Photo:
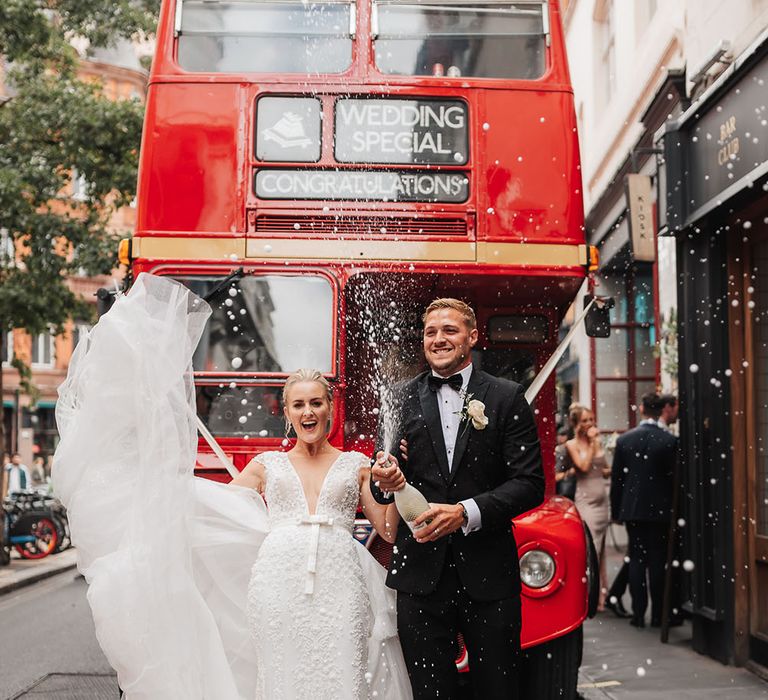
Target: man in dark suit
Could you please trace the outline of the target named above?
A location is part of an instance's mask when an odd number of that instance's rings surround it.
[[[426,523],[414,536],[404,522],[400,522],[387,583],[398,591],[398,629],[415,699],[456,698],[459,678],[455,665],[457,632],[461,632],[469,653],[474,698],[517,699],[517,668],[520,651],[520,575],[511,519],[543,502],[544,480],[538,436],[533,416],[521,386],[472,368],[471,351],[478,336],[473,309],[456,299],[438,299],[431,303],[424,314],[423,348],[430,370],[398,388],[393,414],[398,426],[388,447],[391,452],[402,437],[408,442],[408,458],[403,467],[406,479],[430,501],[430,509],[415,521],[416,526]],[[388,502],[375,483],[385,491],[398,488],[403,480],[396,458],[389,456],[387,463],[377,462],[372,471],[372,491],[379,502]]]
[[[632,602],[632,625],[643,628],[650,588],[651,608],[651,625],[660,626],[662,610],[667,544],[673,492],[673,479],[677,453],[677,438],[658,424],[663,406],[662,399],[656,394],[648,394],[642,397],[642,412],[645,419],[635,428],[626,432],[617,440],[612,467],[611,500],[612,520],[626,524],[629,542],[629,585]]]

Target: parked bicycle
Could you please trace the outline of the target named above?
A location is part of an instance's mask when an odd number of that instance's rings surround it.
[[[70,541],[65,509],[56,499],[31,492],[23,492],[14,494],[4,502],[2,507],[3,525],[3,546],[0,555],[0,564],[7,565],[10,560],[10,552],[13,547],[24,559],[40,559],[69,546]]]

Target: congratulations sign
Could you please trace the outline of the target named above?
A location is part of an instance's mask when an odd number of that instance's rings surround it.
[[[335,157],[339,162],[366,163],[467,164],[468,158],[467,106],[459,100],[354,99],[340,99],[336,102],[335,119]]]
[[[468,179],[466,173],[456,172],[395,171],[375,170],[317,170],[265,169],[256,172],[254,187],[257,196],[266,199],[347,200],[378,200],[400,202],[429,202],[460,203],[466,201],[468,194]]]

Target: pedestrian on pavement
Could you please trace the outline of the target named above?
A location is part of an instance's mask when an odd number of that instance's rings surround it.
[[[607,576],[605,560],[605,537],[609,521],[609,505],[605,481],[611,474],[608,466],[593,412],[581,404],[572,404],[569,411],[569,419],[574,432],[574,437],[566,443],[568,461],[576,476],[575,503],[580,514],[589,527],[598,556],[600,575],[600,591],[597,610],[604,611],[607,586]]]
[[[45,484],[46,478],[44,464],[44,460],[42,456],[36,456],[33,460],[31,471],[30,473],[31,477],[31,485],[34,487],[39,487]]]
[[[555,453],[555,486],[557,495],[563,496],[573,500],[575,499],[576,481],[575,470],[571,465],[567,455],[566,442],[573,437],[572,432],[568,427],[562,427],[557,431]]]
[[[629,584],[629,563],[626,558],[608,590],[608,597],[605,603],[605,607],[612,611],[618,617],[632,617],[624,606],[623,598]],[[660,427],[672,433],[672,427],[677,421],[679,406],[677,402],[677,397],[673,394],[661,394],[659,398],[661,405],[661,414],[658,422]],[[679,614],[679,607],[673,611]],[[676,589],[680,586],[675,585]]]
[[[658,422],[659,426],[673,434],[672,426],[677,423],[679,412],[679,406],[677,398],[674,394],[666,393],[660,395],[659,399],[662,407],[660,416]]]
[[[677,453],[677,438],[658,424],[663,408],[661,397],[656,392],[642,396],[642,413],[644,420],[635,428],[628,431],[617,440],[613,463],[613,477],[611,487],[611,516],[614,521],[624,523],[627,529],[629,541],[629,584],[632,601],[632,617],[630,623],[637,627],[644,627],[649,591],[651,600],[651,626],[659,626],[661,621],[666,554],[673,489],[673,477]]]
[[[30,488],[32,484],[29,470],[27,466],[23,464],[19,453],[13,453],[11,460],[4,468],[4,485],[3,498],[17,492],[24,491]]]

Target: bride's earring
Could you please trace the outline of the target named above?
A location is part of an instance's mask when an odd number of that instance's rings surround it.
[[[286,418],[285,421],[285,437],[288,438],[290,437],[290,433],[292,429],[292,425],[290,421]]]

